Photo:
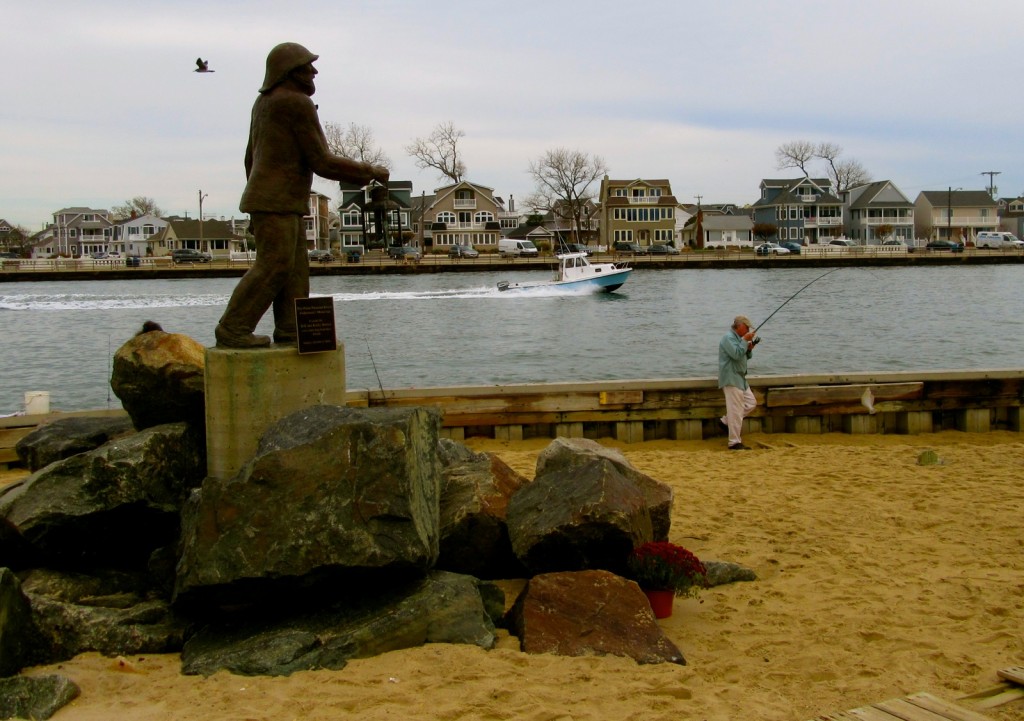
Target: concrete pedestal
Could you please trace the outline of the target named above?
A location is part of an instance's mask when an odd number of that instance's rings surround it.
[[[232,477],[255,453],[260,437],[270,425],[293,412],[315,405],[345,405],[345,379],[344,348],[340,343],[337,351],[299,355],[295,346],[272,346],[266,349],[246,350],[213,347],[206,350],[205,387],[208,475],[220,478]]]

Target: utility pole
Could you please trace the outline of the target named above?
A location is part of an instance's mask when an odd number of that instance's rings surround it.
[[[1001,174],[1001,171],[984,171],[979,174],[989,176],[989,185],[987,189],[991,197],[995,200],[995,196],[998,189],[994,186],[993,181],[995,175]]]
[[[204,244],[203,223],[203,201],[208,195],[204,195],[201,189],[198,191],[199,205],[199,246],[198,250],[201,252],[205,252]]]

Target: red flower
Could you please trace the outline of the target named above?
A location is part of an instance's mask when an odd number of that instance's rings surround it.
[[[695,555],[683,547],[667,542],[647,542],[634,549],[626,560],[630,575],[642,588],[650,590],[672,590],[679,596],[694,595],[707,584],[707,572],[704,566]]]

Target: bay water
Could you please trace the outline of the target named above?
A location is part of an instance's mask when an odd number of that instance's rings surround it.
[[[703,377],[717,376],[717,345],[736,314],[746,314],[758,325],[785,304],[759,331],[763,340],[750,363],[751,375],[1005,368],[1020,368],[1024,343],[1021,291],[1024,286],[1024,266],[993,265],[964,267],[844,268],[825,275],[821,268],[638,270],[616,294],[580,295],[549,289],[502,293],[496,289],[498,280],[541,280],[548,274],[533,271],[313,277],[312,295],[334,298],[338,339],[345,344],[348,388],[390,388]],[[113,353],[149,319],[160,323],[166,331],[187,334],[206,346],[214,343],[213,330],[238,279],[197,279],[0,283],[0,415],[23,410],[26,392],[48,392],[53,410],[82,410],[121,407],[109,384]],[[272,332],[269,313],[257,332]]]

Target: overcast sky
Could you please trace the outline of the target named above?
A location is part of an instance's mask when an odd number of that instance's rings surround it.
[[[762,177],[795,177],[775,167],[775,148],[791,140],[833,141],[878,179],[891,179],[913,200],[921,190],[984,189],[993,170],[1000,197],[1024,194],[1024,97],[1020,87],[1024,40],[1024,4],[1017,0],[980,0],[961,6],[925,0],[860,0],[856,3],[726,0],[704,3],[658,0],[637,3],[564,0],[370,0],[149,2],[49,0],[5,3],[2,20],[5,67],[0,77],[0,217],[35,232],[63,206],[113,207],[137,195],[152,197],[165,213],[197,216],[200,189],[205,216],[238,217],[250,109],[263,78],[266,54],[277,42],[297,41],[319,55],[316,96],[321,120],[369,126],[393,163],[392,179],[412,180],[415,194],[441,186],[435,172],[418,170],[403,148],[447,120],[466,133],[461,145],[470,180],[521,200],[533,190],[526,166],[547,150],[565,146],[603,157],[613,178],[668,178],[679,201],[753,203]],[[207,59],[214,74],[193,73],[197,56]],[[335,185],[321,180],[313,187],[333,196]]]

